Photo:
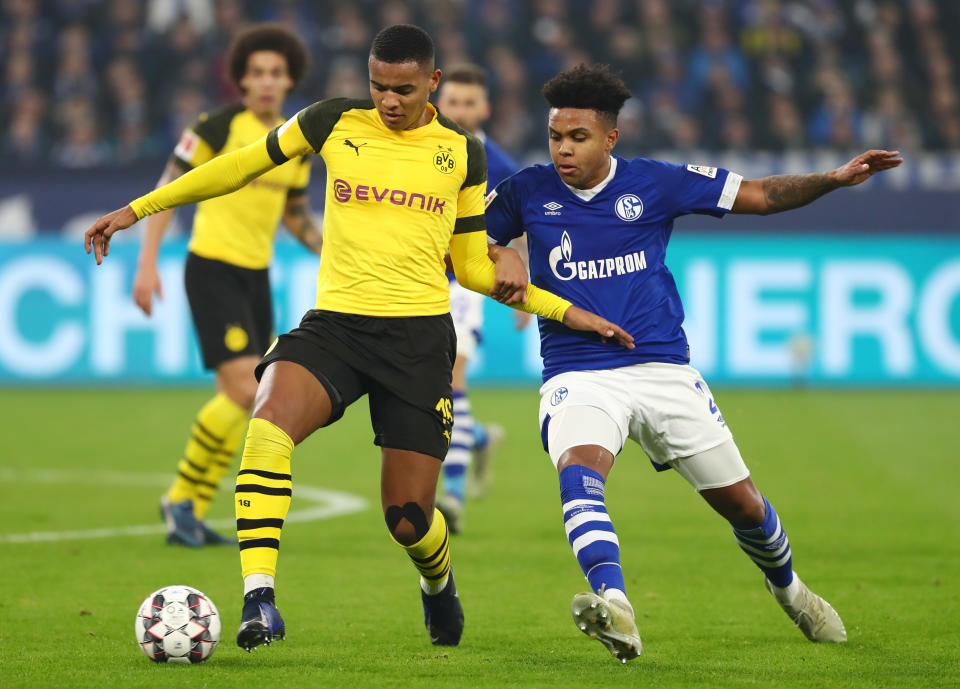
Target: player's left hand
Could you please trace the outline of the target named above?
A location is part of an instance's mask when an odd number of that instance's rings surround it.
[[[495,282],[488,295],[501,303],[508,304],[525,303],[528,280],[528,274],[522,258],[515,250],[490,244],[488,254],[495,264]]]
[[[832,172],[835,179],[841,186],[853,186],[861,183],[877,172],[897,167],[903,162],[903,158],[899,156],[899,151],[871,150],[857,156],[849,162]]]
[[[138,221],[137,215],[129,205],[124,207],[97,219],[91,227],[85,232],[84,245],[86,253],[90,254],[92,249],[95,256],[97,265],[101,264],[104,257],[108,255],[110,239],[115,232],[128,228]]]
[[[571,305],[564,314],[562,322],[568,327],[576,330],[593,331],[601,335],[601,339],[605,344],[609,339],[629,349],[635,349],[634,338],[620,327],[593,313]]]

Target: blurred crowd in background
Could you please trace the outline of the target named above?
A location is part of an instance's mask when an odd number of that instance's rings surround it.
[[[81,168],[167,158],[180,132],[201,112],[239,97],[226,75],[224,53],[234,33],[252,22],[277,21],[297,30],[313,56],[309,74],[287,104],[287,115],[318,98],[367,94],[366,60],[372,36],[384,25],[416,22],[430,31],[438,47],[438,67],[472,60],[488,69],[494,107],[488,133],[516,156],[545,148],[543,82],[557,72],[581,62],[604,62],[620,72],[634,94],[621,115],[621,152],[659,150],[763,150],[893,148],[904,150],[960,150],[960,41],[960,2],[953,0],[242,0],[0,0],[0,53],[3,63],[0,157],[4,165],[31,163]]]

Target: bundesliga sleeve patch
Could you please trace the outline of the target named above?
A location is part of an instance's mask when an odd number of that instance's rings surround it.
[[[490,191],[486,197],[484,204],[484,208],[488,207],[497,196],[497,192],[494,188],[494,190]]]
[[[196,133],[190,129],[185,129],[174,151],[174,154],[185,161],[190,161],[196,149],[198,142],[198,137]]]
[[[688,171],[699,174],[712,179],[716,178],[717,174],[717,168],[708,166],[688,164],[687,167]]]

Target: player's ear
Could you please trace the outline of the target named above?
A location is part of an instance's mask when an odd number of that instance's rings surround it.
[[[607,132],[606,139],[606,149],[609,153],[615,146],[618,140],[619,136],[619,131],[616,127]]]
[[[430,76],[430,83],[429,92],[434,93],[438,89],[440,81],[442,74],[441,70],[435,69]]]

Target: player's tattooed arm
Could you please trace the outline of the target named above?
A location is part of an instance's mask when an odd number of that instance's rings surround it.
[[[284,223],[293,235],[308,249],[317,255],[321,255],[323,240],[321,229],[317,225],[310,211],[306,194],[288,198],[283,218]]]
[[[841,167],[828,172],[803,175],[775,175],[756,180],[747,180],[742,182],[732,209],[733,213],[743,213],[764,215],[794,209],[808,204],[827,193],[840,187],[860,184],[877,172],[899,166],[903,161],[898,151],[870,150],[856,157]]]

